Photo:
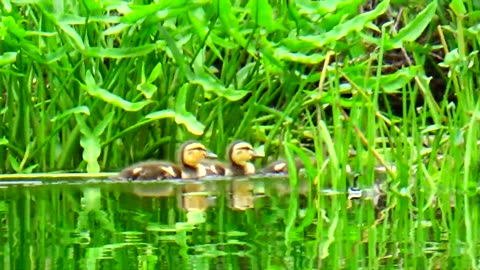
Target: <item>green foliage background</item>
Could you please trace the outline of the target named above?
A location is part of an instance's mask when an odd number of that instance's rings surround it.
[[[63,170],[115,170],[133,162],[150,158],[174,159],[177,143],[192,138],[202,141],[212,150],[223,156],[227,144],[236,138],[243,138],[257,145],[264,144],[266,153],[272,156],[300,153],[299,143],[310,142],[318,153],[326,152],[334,156],[332,171],[346,162],[350,146],[358,150],[354,167],[371,167],[385,156],[381,151],[396,145],[389,159],[408,172],[412,164],[423,161],[422,142],[426,135],[434,135],[434,145],[425,156],[433,160],[439,153],[450,154],[453,160],[462,160],[461,164],[449,163],[455,173],[468,168],[477,161],[477,137],[478,87],[479,5],[473,1],[391,1],[367,2],[357,0],[343,1],[202,0],[194,1],[78,1],[6,0],[0,6],[0,173]],[[388,139],[389,143],[379,143],[379,137]]]

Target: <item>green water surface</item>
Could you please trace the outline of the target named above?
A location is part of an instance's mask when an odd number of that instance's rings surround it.
[[[317,188],[314,183],[302,182],[298,188],[291,189],[287,178],[258,178],[253,179],[153,182],[112,182],[104,180],[81,180],[73,182],[61,181],[53,183],[39,181],[17,182],[3,182],[0,188],[0,224],[1,230],[0,269],[259,269],[474,269],[479,265],[478,240],[478,198],[476,194],[433,193],[421,190],[412,192],[400,189],[378,197],[373,188],[366,188],[361,199],[349,200],[347,191],[323,190]]]

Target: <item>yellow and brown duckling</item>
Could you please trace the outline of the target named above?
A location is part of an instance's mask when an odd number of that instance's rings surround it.
[[[211,152],[201,143],[194,141],[187,141],[180,147],[180,159],[181,167],[171,162],[165,161],[147,161],[134,164],[122,170],[116,178],[116,179],[127,180],[152,180],[175,179],[191,179],[200,178],[213,173],[208,166],[201,163],[206,158],[216,158],[217,156]]]
[[[227,155],[228,163],[211,162],[207,162],[209,170],[214,175],[239,176],[252,175],[256,173],[255,167],[251,160],[258,157],[262,157],[262,155],[257,154],[253,148],[252,145],[244,141],[241,140],[231,143],[227,149]]]
[[[207,158],[211,158],[216,159],[217,155],[211,152],[202,144],[198,142],[194,141],[188,141],[181,146],[179,159],[182,165],[183,166],[181,176],[182,179],[189,179],[200,178],[209,175],[213,175],[218,174],[213,170],[207,165],[202,162]]]
[[[264,156],[256,153],[252,145],[245,141],[234,141],[228,148],[228,158],[230,163],[225,169],[225,175],[230,176],[239,176],[252,175],[256,173],[255,165],[250,160]]]

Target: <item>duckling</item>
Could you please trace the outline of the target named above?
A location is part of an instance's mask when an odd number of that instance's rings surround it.
[[[122,180],[153,180],[176,179],[180,178],[185,179],[199,178],[211,174],[210,169],[206,166],[202,164],[203,158],[216,158],[217,156],[206,149],[204,145],[195,141],[186,141],[181,147],[179,152],[180,156],[181,167],[171,162],[165,161],[148,161],[137,163],[125,168],[114,178]]]
[[[262,173],[267,174],[288,174],[288,164],[286,160],[278,160],[269,164],[261,170]],[[305,169],[305,163],[302,159],[297,157],[296,159],[295,157],[295,168],[299,171],[301,171]],[[315,167],[317,166],[317,161],[316,157],[310,156],[308,159],[312,166]],[[347,164],[346,169],[347,173],[353,173],[352,169],[351,169],[350,165]],[[353,157],[355,153],[351,155],[349,151],[349,157]]]
[[[225,169],[225,175],[230,176],[239,176],[252,175],[256,173],[255,165],[249,161],[255,158],[262,157],[262,155],[257,154],[254,150],[251,144],[247,142],[239,140],[232,143],[228,148],[228,158],[230,163]]]
[[[209,175],[213,175],[218,174],[214,169],[207,165],[202,162],[206,158],[217,158],[217,155],[207,150],[205,146],[199,142],[193,141],[188,141],[184,143],[180,150],[180,160],[183,167],[181,171],[181,179],[191,179],[203,177]]]
[[[264,174],[288,174],[288,166],[287,161],[283,160],[278,160],[269,164],[260,171]],[[296,158],[295,161],[295,167],[299,170],[304,168],[305,167],[304,163],[300,158]],[[316,167],[316,162],[317,161],[312,158],[312,162]]]
[[[175,164],[167,161],[145,161],[134,164],[123,169],[114,179],[121,180],[154,180],[175,179],[181,177],[181,168]]]

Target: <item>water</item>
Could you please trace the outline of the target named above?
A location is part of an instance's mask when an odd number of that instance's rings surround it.
[[[73,182],[44,183],[39,181],[5,183],[0,188],[0,222],[1,230],[0,269],[317,269],[474,269],[479,262],[478,245],[478,200],[476,193],[470,194],[433,193],[420,190],[411,196],[400,189],[378,199],[374,188],[364,191],[361,199],[351,201],[347,191],[317,190],[313,184],[303,181],[298,189],[291,189],[286,178],[259,178],[254,179],[154,182],[118,182],[81,180]]]

